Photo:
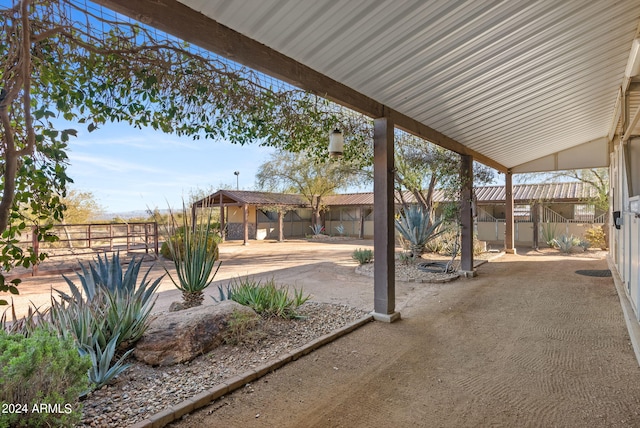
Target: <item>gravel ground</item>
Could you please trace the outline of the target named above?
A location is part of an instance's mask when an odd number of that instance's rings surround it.
[[[366,313],[348,306],[308,302],[299,308],[298,313],[306,318],[296,320],[264,319],[236,346],[224,345],[188,363],[167,367],[152,367],[133,360],[133,365],[116,379],[114,383],[90,394],[84,401],[84,417],[80,427],[119,427],[130,426],[150,415],[161,411],[167,407],[176,404],[218,384],[227,379],[269,362],[315,339],[338,329],[363,317]]]

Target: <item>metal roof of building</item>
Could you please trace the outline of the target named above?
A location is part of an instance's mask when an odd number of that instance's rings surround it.
[[[596,190],[591,186],[581,182],[565,182],[563,183],[527,184],[513,186],[514,200],[522,203],[532,201],[580,201],[597,196]],[[222,197],[222,204],[268,206],[272,205],[296,207],[309,207],[308,203],[302,195],[266,192],[235,190],[219,190],[219,191],[195,203],[196,206],[215,206],[219,204]],[[374,206],[374,192],[360,193],[329,195],[322,198],[323,206]],[[478,203],[505,202],[505,186],[482,186],[474,189]],[[434,202],[446,202],[448,199],[443,191],[435,190],[434,195]],[[403,196],[406,201],[411,203],[416,200],[410,192],[404,192]],[[399,201],[398,194],[395,201]]]
[[[266,192],[237,190],[220,190],[215,193],[194,203],[197,207],[208,206],[214,206],[220,204],[221,200],[223,204],[251,205],[264,206],[274,205],[283,206],[302,207],[309,206],[308,202],[301,195],[295,194],[290,194]]]

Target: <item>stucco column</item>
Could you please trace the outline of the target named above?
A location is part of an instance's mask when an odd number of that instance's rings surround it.
[[[473,213],[472,209],[473,197],[473,156],[461,155],[461,166],[460,170],[461,192],[460,208],[461,224],[461,263],[460,270],[463,275],[468,276],[475,276],[473,250]]]
[[[506,205],[505,214],[506,219],[505,224],[505,253],[514,254],[516,253],[514,242],[514,210],[513,187],[513,179],[511,170],[508,170],[505,176],[505,201]]]
[[[379,321],[392,322],[400,318],[400,314],[395,311],[395,246],[393,178],[394,158],[394,124],[389,118],[376,118],[374,122],[374,308],[373,317]]]
[[[281,242],[284,240],[284,232],[283,230],[284,224],[283,222],[284,214],[282,210],[278,210],[278,241]]]

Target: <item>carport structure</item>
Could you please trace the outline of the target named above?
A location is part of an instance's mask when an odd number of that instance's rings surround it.
[[[611,209],[620,229],[612,230],[612,258],[637,308],[640,283],[638,218],[640,214],[640,127],[640,57],[639,0],[482,1],[314,0],[98,0],[103,5],[252,68],[319,95],[374,118],[375,257],[376,261],[374,311],[377,319],[392,321],[400,315],[395,312],[393,217],[393,130],[397,127],[462,155],[462,211],[463,241],[462,269],[473,274],[471,187],[473,159],[505,173],[507,211],[505,251],[514,252],[512,174],[517,173],[611,166]]]

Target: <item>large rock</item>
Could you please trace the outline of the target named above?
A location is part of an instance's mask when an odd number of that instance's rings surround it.
[[[234,311],[256,316],[254,311],[233,301],[224,301],[217,304],[200,306],[176,312],[163,313],[153,321],[136,346],[134,356],[139,360],[151,365],[171,365],[189,361],[213,349],[222,343],[231,317]]]

